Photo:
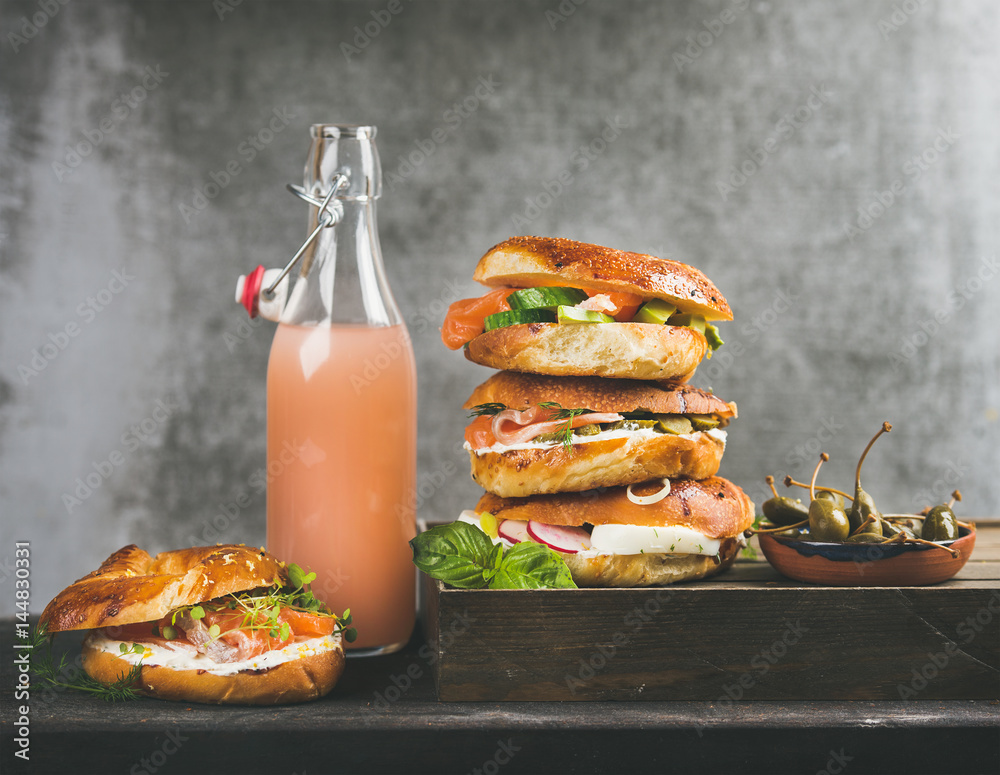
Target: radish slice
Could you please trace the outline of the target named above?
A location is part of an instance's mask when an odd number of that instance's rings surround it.
[[[498,533],[500,537],[512,543],[517,543],[532,540],[528,533],[527,522],[523,521],[507,519],[501,522],[498,528]]]
[[[666,478],[661,480],[663,484],[662,489],[657,492],[647,496],[643,496],[635,495],[632,491],[632,485],[629,485],[626,490],[627,498],[632,502],[638,505],[650,505],[660,501],[669,495],[670,491],[670,480]]]
[[[574,554],[591,548],[590,535],[583,529],[579,527],[557,526],[530,520],[527,524],[527,532],[537,542],[542,543],[559,552],[570,554]]]

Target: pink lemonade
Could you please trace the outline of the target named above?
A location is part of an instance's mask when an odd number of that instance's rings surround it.
[[[406,643],[415,624],[415,572],[408,543],[415,535],[416,437],[416,390],[415,367],[408,334],[404,325],[376,327],[353,325],[308,327],[280,324],[276,331],[269,358],[267,385],[268,486],[267,491],[267,549],[278,558],[316,572],[313,592],[339,614],[349,607],[359,636],[350,648],[363,649]]]

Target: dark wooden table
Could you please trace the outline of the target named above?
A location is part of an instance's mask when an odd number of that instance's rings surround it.
[[[19,715],[11,690],[16,676],[13,621],[1,620],[3,731],[0,773],[85,773],[149,775],[172,773],[450,773],[652,773],[675,772],[740,773],[988,773],[1000,773],[1000,704],[995,700],[827,701],[647,702],[437,702],[432,676],[431,651],[419,636],[401,653],[377,659],[351,660],[343,680],[330,697],[307,705],[270,708],[213,707],[143,700],[113,705],[73,692],[55,692],[33,685],[30,700],[30,763],[13,757],[11,724]],[[948,584],[989,583],[989,563],[1000,568],[1000,527],[985,528],[967,575]],[[741,568],[726,584],[748,574],[762,584],[779,581],[758,563]],[[59,636],[55,648],[78,656],[80,636]]]

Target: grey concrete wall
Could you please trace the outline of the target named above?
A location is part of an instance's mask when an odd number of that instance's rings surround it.
[[[413,334],[419,367],[421,514],[448,518],[477,498],[459,445],[465,420],[459,404],[489,372],[441,346],[436,331],[448,301],[478,292],[470,272],[484,250],[513,233],[556,235],[669,256],[701,267],[728,296],[737,318],[722,330],[728,345],[694,379],[741,406],[722,471],[761,500],[764,474],[806,476],[820,446],[833,456],[826,479],[848,485],[859,450],[885,418],[896,426],[871,455],[865,483],[886,509],[910,509],[944,498],[956,483],[966,494],[962,514],[1000,514],[998,248],[1000,241],[1000,8],[994,2],[583,2],[404,2],[384,26],[374,19],[390,3],[244,2],[231,8],[210,2],[68,2],[49,17],[37,0],[2,3],[0,54],[0,506],[3,529],[0,614],[13,610],[13,540],[32,541],[33,609],[127,541],[158,551],[206,537],[253,543],[264,541],[264,503],[249,482],[265,462],[265,372],[272,325],[248,326],[231,297],[235,276],[257,265],[279,265],[304,235],[304,211],[282,188],[300,177],[310,122],[375,123],[387,180],[379,216],[387,268]],[[103,460],[113,467],[95,493],[70,508],[62,497]],[[240,170],[213,198],[198,203],[196,193],[233,160]],[[32,375],[33,352],[53,340],[67,345]],[[258,134],[277,113],[288,126],[271,137]],[[611,143],[596,142],[609,122],[616,127]],[[245,142],[255,135],[260,147],[251,161]]]

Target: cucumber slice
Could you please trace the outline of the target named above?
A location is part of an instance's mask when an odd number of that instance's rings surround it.
[[[538,323],[556,323],[556,314],[550,310],[540,309],[523,309],[506,311],[486,316],[484,320],[484,327],[486,331],[519,324]]]
[[[521,309],[554,309],[560,306],[573,306],[587,299],[587,295],[583,290],[566,287],[537,287],[515,291],[506,298],[512,310]]]
[[[666,324],[669,318],[676,313],[676,307],[669,303],[660,299],[654,299],[642,305],[634,317],[632,322],[648,323],[655,324]]]
[[[588,310],[584,310],[571,306],[559,306],[556,311],[559,324],[582,324],[611,323],[615,322],[612,317],[604,313]]]
[[[704,335],[706,328],[706,322],[703,316],[690,314],[675,314],[668,319],[667,324],[680,327],[689,327],[698,331]]]

